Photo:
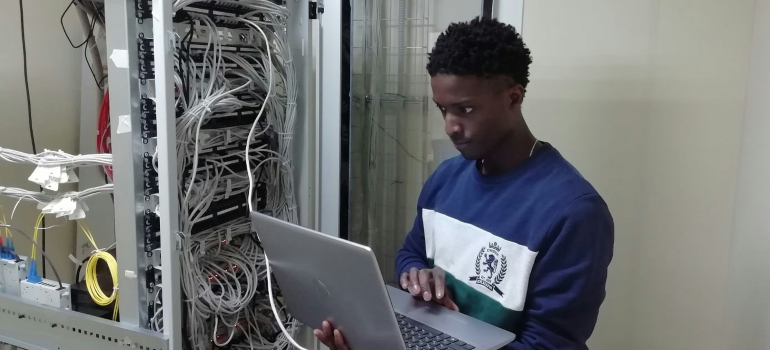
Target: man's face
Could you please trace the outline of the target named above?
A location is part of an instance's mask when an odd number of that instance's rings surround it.
[[[516,87],[509,88],[498,79],[469,76],[438,74],[430,79],[435,103],[442,113],[445,123],[445,131],[464,158],[471,160],[477,160],[482,159],[496,149],[504,139],[511,136],[516,124],[516,109],[520,108],[521,98],[520,89]]]

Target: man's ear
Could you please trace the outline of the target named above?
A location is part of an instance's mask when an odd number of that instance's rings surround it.
[[[500,77],[498,83],[506,99],[507,108],[513,109],[517,109],[521,107],[523,101],[525,90],[523,86],[519,84],[511,77]]]
[[[506,95],[508,96],[510,103],[509,108],[520,108],[523,102],[524,94],[524,87],[519,84],[515,84],[514,86],[510,87],[506,90]]]

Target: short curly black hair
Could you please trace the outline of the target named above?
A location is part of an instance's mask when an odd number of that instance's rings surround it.
[[[485,77],[509,77],[526,89],[529,82],[529,67],[532,62],[531,53],[513,26],[491,19],[477,17],[469,22],[453,23],[439,36],[433,49],[429,56],[427,67],[430,77],[438,74],[463,75]]]

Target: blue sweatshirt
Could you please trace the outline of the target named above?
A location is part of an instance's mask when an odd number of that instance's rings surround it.
[[[550,144],[544,143],[529,160],[508,173],[492,176],[482,175],[475,162],[458,157],[444,162],[427,181],[418,200],[418,210],[414,225],[396,259],[397,279],[413,267],[420,269],[437,266],[446,271],[448,288],[461,312],[515,333],[518,338],[505,349],[528,350],[587,349],[585,344],[594,329],[600,306],[604,298],[608,266],[612,258],[614,233],[613,221],[606,204],[593,187]]]

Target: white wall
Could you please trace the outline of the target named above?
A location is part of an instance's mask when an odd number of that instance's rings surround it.
[[[654,52],[652,103],[647,129],[646,166],[644,188],[644,224],[639,246],[640,257],[637,285],[637,312],[634,339],[637,349],[719,349],[723,333],[733,196],[736,180],[749,57],[754,0],[678,0],[660,2]]]
[[[524,115],[536,136],[552,143],[594,184],[610,206],[616,224],[615,255],[610,270],[607,299],[602,307],[598,326],[591,341],[593,349],[629,349],[633,328],[633,318],[637,296],[632,287],[639,253],[636,247],[639,243],[643,169],[639,161],[644,156],[645,140],[639,131],[645,128],[649,111],[651,33],[654,27],[652,4],[648,1],[595,0],[579,2],[547,1],[526,1],[524,14],[525,32],[524,39],[533,53],[531,81],[524,103]]]
[[[770,161],[766,153],[770,146],[770,100],[768,96],[770,89],[770,0],[758,0],[755,8],[753,44],[747,89],[746,110],[743,125],[738,179],[735,197],[734,223],[731,240],[730,267],[728,275],[726,332],[722,349],[770,349],[770,307],[768,300],[770,292],[770,237],[767,232],[770,227],[770,217],[767,213],[770,203]]]
[[[723,334],[733,190],[735,183],[751,31],[753,0],[722,1],[718,0],[590,0],[578,2],[539,0],[525,2],[525,41],[533,51],[532,83],[525,101],[525,116],[538,137],[553,143],[597,188],[609,204],[616,223],[615,256],[610,268],[607,299],[602,308],[598,325],[590,344],[592,349],[719,349]]]
[[[38,151],[46,148],[78,153],[78,125],[80,94],[80,66],[82,51],[71,49],[61,30],[59,18],[69,1],[63,0],[50,1],[24,1],[27,50],[31,99],[34,127]],[[4,10],[0,15],[0,20],[5,26],[4,35],[0,37],[0,62],[0,75],[3,79],[0,85],[0,117],[3,123],[0,129],[0,146],[31,152],[31,145],[28,131],[26,102],[23,77],[18,0],[1,0],[0,7]],[[71,281],[74,275],[74,266],[67,257],[75,250],[75,232],[72,223],[48,230],[47,236],[48,251],[64,280]],[[14,165],[3,162],[0,166],[0,185],[33,189],[38,186],[26,180],[34,167],[19,165]],[[13,225],[31,234],[38,212],[33,204],[21,203],[12,222]],[[74,40],[79,40],[82,35],[74,10],[64,21]],[[28,255],[30,244],[19,236],[14,241],[21,254]],[[0,202],[8,216],[15,202],[1,197]],[[64,220],[48,219],[46,225],[60,225]],[[49,277],[53,279],[53,274],[49,268]]]

